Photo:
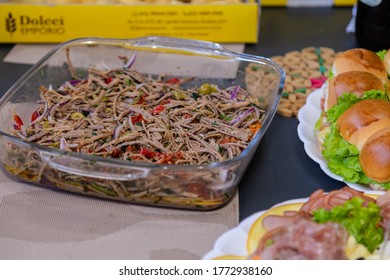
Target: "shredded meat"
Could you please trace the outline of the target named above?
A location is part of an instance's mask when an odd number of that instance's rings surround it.
[[[312,213],[316,210],[320,208],[324,208],[329,210],[336,206],[343,204],[354,197],[358,197],[363,198],[365,206],[369,202],[375,202],[375,199],[365,195],[364,192],[359,191],[352,189],[348,187],[344,187],[339,190],[335,190],[327,193],[320,189],[316,191],[310,196],[308,201],[302,206],[301,211]]]
[[[272,231],[268,238],[272,244],[264,247],[259,253],[261,259],[267,259],[280,260],[293,259],[300,260],[304,259],[317,260],[323,260],[346,259],[345,252],[345,248],[348,237],[348,232],[340,225],[336,223],[332,223],[318,224],[303,216],[299,216],[297,220],[285,227],[278,228]]]
[[[22,127],[14,130],[14,134],[31,142],[75,152],[117,158],[125,160],[140,161],[163,164],[205,164],[229,160],[240,154],[247,146],[260,127],[264,112],[258,107],[258,100],[251,98],[246,90],[238,86],[221,89],[215,85],[206,83],[184,87],[192,79],[166,79],[162,76],[154,77],[143,75],[127,68],[113,69],[105,71],[90,67],[87,79],[66,81],[59,89],[41,87],[41,96],[36,113],[37,119]]]

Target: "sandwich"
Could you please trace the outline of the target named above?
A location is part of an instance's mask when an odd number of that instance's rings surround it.
[[[385,51],[380,54],[363,48],[354,48],[342,52],[337,55],[333,63],[330,73],[328,74],[328,78],[323,87],[322,99],[321,104],[321,109],[326,112],[331,107],[337,103],[337,98],[346,92],[355,93],[359,95],[368,90],[374,89],[385,90],[388,82],[388,72],[390,75],[390,52]]]
[[[362,71],[351,70],[346,72],[341,73],[335,76],[328,81],[327,86],[324,90],[324,103],[323,110],[326,112],[330,108],[337,104],[337,99],[345,93],[351,93],[355,94],[360,97],[367,91],[374,89],[378,90],[385,91],[385,86],[382,80],[370,72]]]
[[[374,89],[385,90],[388,80],[388,72],[390,75],[390,52],[386,52],[381,54],[362,48],[354,48],[342,52],[337,55],[333,63],[330,73],[328,74],[328,78],[323,87],[321,109],[326,112],[331,107],[337,103],[337,98],[346,92],[352,93],[356,93],[359,95],[368,90]]]
[[[390,53],[389,55],[389,59],[383,59],[376,53],[370,50],[362,48],[353,48],[340,53],[337,55],[333,63],[332,68],[330,75],[332,76],[336,76],[342,73],[352,71],[359,71],[368,72],[376,76],[381,80],[383,84],[387,84],[388,77],[387,66],[390,70],[390,65],[385,64],[388,60],[390,63]]]
[[[338,98],[338,104],[334,106],[327,111],[327,118],[328,126],[317,134],[318,143],[321,147],[322,155],[330,171],[340,176],[347,182],[365,185],[376,190],[386,190],[390,188],[390,103],[387,94],[380,90],[371,90],[364,93],[361,97],[352,93],[346,93]]]
[[[321,101],[321,115],[316,125],[317,137],[320,150],[322,150],[325,136],[329,133],[331,123],[328,118],[328,113],[329,109],[337,105],[340,97],[347,93],[355,95],[360,98],[363,97],[364,93],[373,90],[385,92],[385,86],[379,78],[370,72],[358,71],[348,71],[337,75],[328,80],[323,89],[323,97]]]
[[[336,56],[327,80],[322,88],[321,109],[322,112],[316,127],[319,146],[321,150],[325,135],[329,132],[329,128],[330,124],[327,117],[327,113],[329,109],[337,104],[339,97],[346,93],[356,94],[359,98],[366,92],[372,90],[378,90],[386,92],[387,88],[388,77],[387,66],[390,72],[390,53],[385,52],[380,55],[370,50],[359,48],[354,48],[340,53]],[[386,54],[389,57],[386,59]]]
[[[323,90],[321,105],[322,112],[315,128],[319,147],[330,171],[342,177],[346,182],[362,184],[378,190],[390,189],[390,132],[385,128],[390,126],[390,104],[387,89],[386,55],[390,63],[390,56],[387,51],[382,57],[371,51],[363,49],[352,49],[342,53],[335,59],[331,74]]]
[[[390,103],[387,96],[384,92],[372,90],[367,92],[361,97],[351,94],[345,94],[339,100],[339,104],[328,110],[328,119],[330,123],[329,130],[324,139],[322,146],[322,154],[327,163],[328,168],[334,173],[340,176],[347,182],[362,184],[367,185],[373,189],[384,190],[390,189]]]

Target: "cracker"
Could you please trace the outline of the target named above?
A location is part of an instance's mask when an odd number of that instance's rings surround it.
[[[297,117],[300,108],[301,108],[305,105],[307,96],[322,85],[325,81],[333,63],[336,53],[333,49],[325,47],[317,47],[312,46],[301,49],[300,51],[296,50],[291,51],[282,56],[271,57],[272,60],[284,68],[286,75],[285,83],[281,100],[277,110],[278,114],[287,117]]]

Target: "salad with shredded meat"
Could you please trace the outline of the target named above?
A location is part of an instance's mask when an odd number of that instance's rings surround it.
[[[73,78],[64,82],[55,88],[51,85],[40,85],[39,90],[40,96],[30,118],[16,108],[13,118],[12,134],[18,138],[44,146],[63,150],[69,152],[58,158],[59,162],[72,162],[72,170],[91,170],[95,175],[63,170],[43,159],[40,151],[11,143],[7,146],[8,162],[4,167],[8,172],[30,182],[48,184],[64,190],[117,200],[148,204],[199,209],[211,209],[221,205],[232,197],[239,163],[234,163],[226,168],[213,168],[197,169],[195,173],[176,169],[165,172],[155,169],[151,173],[142,167],[130,168],[125,167],[125,178],[110,177],[109,167],[94,160],[73,162],[71,153],[78,153],[123,160],[123,162],[140,162],[154,165],[201,166],[212,163],[228,161],[239,155],[247,146],[261,127],[265,114],[260,100],[238,85],[222,88],[211,80],[201,80],[190,77],[144,74],[131,68],[135,59],[135,55],[129,59],[122,57],[123,67],[109,68],[102,62],[103,68],[92,66],[87,69],[75,69],[68,58],[68,66]],[[83,78],[78,77],[77,72],[84,71]]]
[[[250,98],[246,90],[237,85],[222,89],[212,84],[204,83],[196,87],[186,89],[184,84],[192,82],[190,78],[186,79],[144,76],[129,67],[104,71],[94,68],[88,68],[88,78],[67,81],[58,88],[40,86],[40,100],[30,122],[25,124],[18,115],[14,115],[15,125],[12,133],[27,141],[74,152],[117,158],[132,161],[143,161],[160,164],[205,164],[225,161],[236,157],[246,147],[260,127],[263,112],[258,106],[255,99]]]

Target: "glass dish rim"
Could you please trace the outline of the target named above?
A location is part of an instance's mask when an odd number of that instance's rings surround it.
[[[220,162],[214,162],[207,164],[195,165],[159,164],[137,161],[125,161],[121,159],[110,158],[61,150],[56,148],[47,147],[31,142],[26,141],[14,136],[0,130],[0,135],[9,139],[23,146],[28,146],[40,152],[44,152],[59,157],[70,157],[91,162],[98,162],[101,164],[111,164],[124,167],[145,168],[160,170],[169,168],[170,171],[177,170],[195,169],[202,170],[224,167],[234,164],[249,156],[250,151],[256,148],[269,126],[277,110],[278,104],[281,97],[286,75],[285,70],[275,62],[266,57],[236,52],[227,49],[220,44],[208,41],[160,36],[142,36],[144,37],[126,38],[82,37],[68,40],[59,44],[54,47],[37,62],[26,71],[3,95],[0,99],[0,105],[3,105],[24,83],[28,79],[38,71],[54,56],[59,52],[67,48],[82,45],[91,45],[102,44],[125,47],[134,45],[138,42],[148,42],[151,44],[163,44],[168,47],[174,47],[186,50],[190,53],[195,53],[195,51],[203,52],[207,51],[213,53],[228,56],[239,61],[243,61],[252,62],[269,66],[275,69],[280,74],[280,79],[274,101],[267,110],[268,114],[262,123],[261,128],[249,144],[239,155],[232,159]]]

